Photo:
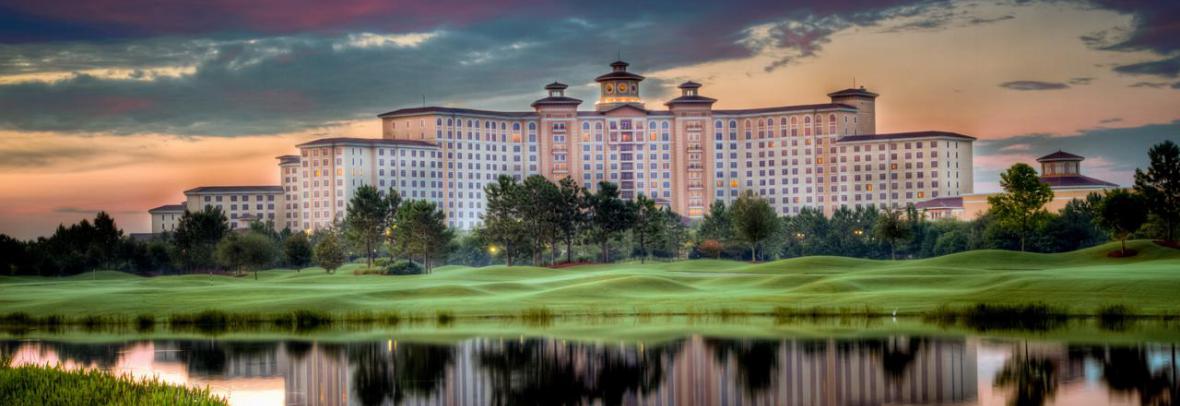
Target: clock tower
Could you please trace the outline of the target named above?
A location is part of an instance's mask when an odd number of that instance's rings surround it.
[[[595,79],[600,85],[600,97],[596,105],[596,111],[606,111],[625,105],[630,105],[644,110],[644,105],[639,96],[639,82],[645,79],[643,76],[627,71],[628,63],[620,60],[610,64],[612,71],[599,76]]]

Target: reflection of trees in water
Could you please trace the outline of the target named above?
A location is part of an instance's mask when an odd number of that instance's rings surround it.
[[[492,402],[498,404],[532,404],[565,405],[593,403],[620,404],[627,393],[634,393],[641,396],[656,390],[662,381],[664,364],[680,350],[679,344],[654,347],[604,347],[591,344],[567,343],[539,340],[530,340],[522,342],[513,341],[487,346],[477,355],[479,366],[489,374],[492,386]]]
[[[288,357],[293,360],[301,360],[307,356],[311,351],[314,345],[312,342],[306,341],[287,341],[283,343]]]
[[[42,351],[52,349],[62,362],[71,361],[84,365],[94,365],[103,369],[113,368],[117,363],[123,350],[135,343],[120,343],[100,344],[80,343],[54,342],[44,344]]]
[[[720,363],[726,363],[728,359],[732,357],[737,368],[737,378],[749,395],[756,395],[769,389],[774,376],[777,372],[779,359],[778,353],[782,344],[778,341],[760,340],[731,340],[707,338],[703,341],[712,351],[715,359]]]
[[[1138,396],[1142,405],[1169,405],[1180,403],[1180,385],[1177,381],[1176,349],[1172,344],[1167,364],[1158,369],[1153,370],[1147,349],[1141,346],[1104,347],[1100,346],[1070,346],[1070,356],[1093,358],[1102,365],[1102,378],[1111,392]]]
[[[454,347],[447,345],[419,344],[400,344],[391,353],[383,343],[368,343],[348,347],[349,360],[353,367],[353,388],[358,400],[365,405],[378,405],[386,402],[399,403],[409,395],[428,397],[439,391],[443,385],[447,368],[454,362]]]
[[[1045,401],[1053,398],[1057,390],[1057,372],[1055,364],[1050,359],[1040,358],[1015,356],[1007,360],[996,376],[994,383],[996,387],[1015,390],[1009,402],[1010,405],[1019,406],[1036,406],[1043,405]]]
[[[217,376],[226,374],[228,365],[235,360],[243,360],[247,361],[265,359],[275,354],[278,348],[278,342],[253,342],[211,341],[181,341],[170,343],[179,351],[180,359],[185,363],[187,370],[190,374],[201,376]]]
[[[838,341],[837,349],[843,354],[853,349],[881,356],[881,364],[886,376],[896,381],[904,378],[906,373],[913,364],[917,358],[919,351],[928,346],[929,342],[923,338],[903,336],[898,337],[855,339]]]

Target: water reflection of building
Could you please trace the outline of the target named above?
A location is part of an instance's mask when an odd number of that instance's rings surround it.
[[[644,404],[683,404],[694,405],[717,404],[836,405],[932,404],[953,404],[972,401],[977,397],[975,344],[962,340],[912,340],[901,338],[856,341],[806,340],[750,342],[694,338],[685,343],[684,348],[672,361],[671,370],[663,385],[640,402]]]
[[[286,344],[286,357],[285,404],[290,405],[349,405],[349,363],[342,349],[332,349],[319,345],[292,342]]]

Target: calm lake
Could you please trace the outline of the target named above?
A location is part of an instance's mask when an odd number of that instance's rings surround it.
[[[408,338],[394,331],[378,339],[369,333],[353,339],[348,335],[276,337],[250,336],[120,338],[106,334],[0,339],[3,349],[14,354],[14,364],[61,364],[67,367],[96,368],[210,389],[236,405],[514,404],[764,405],[1162,405],[1180,403],[1176,340],[1078,333],[1073,340],[1042,332],[1001,336],[971,332],[897,333],[886,330],[867,336],[808,334],[751,337],[691,332],[649,338],[547,338],[541,335],[469,334],[438,334]]]

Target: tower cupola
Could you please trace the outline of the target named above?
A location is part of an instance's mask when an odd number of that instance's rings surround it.
[[[612,109],[621,105],[631,105],[643,109],[643,103],[639,95],[639,82],[645,79],[643,76],[627,71],[628,63],[620,60],[610,64],[612,71],[599,76],[595,79],[600,85],[600,97],[595,108],[600,111]]]
[[[548,92],[549,97],[564,97],[564,90],[569,87],[565,84],[556,81],[545,86],[545,88]]]

